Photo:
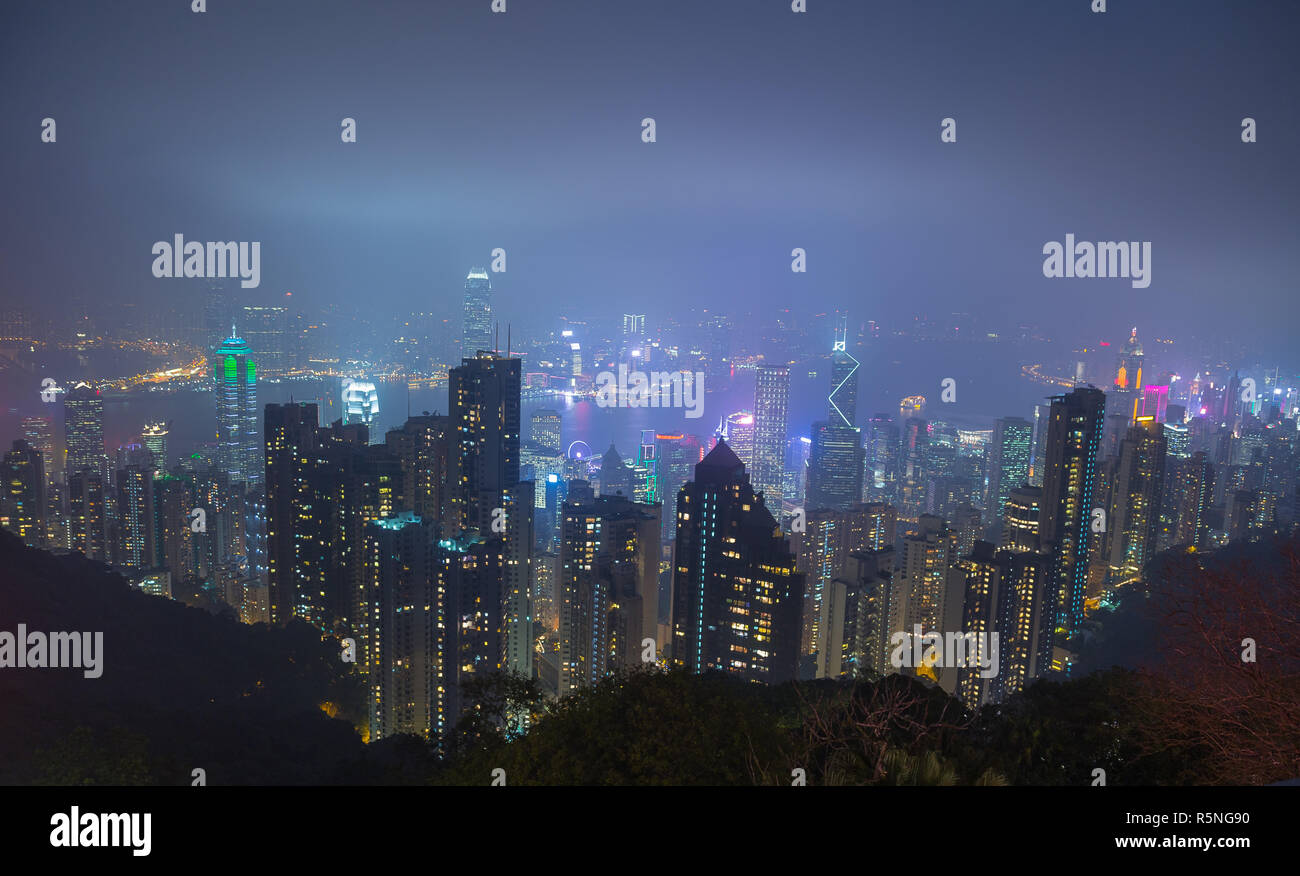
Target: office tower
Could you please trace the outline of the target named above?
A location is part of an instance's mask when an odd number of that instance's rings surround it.
[[[913,417],[903,422],[898,485],[899,504],[903,517],[908,520],[917,520],[926,507],[926,484],[927,464],[929,459],[930,425],[925,419]]]
[[[625,463],[612,442],[602,459],[599,475],[599,495],[604,496],[622,495],[631,499],[634,494],[634,473]]]
[[[562,454],[561,443],[561,417],[556,411],[548,409],[538,409],[531,415],[531,441],[546,452],[558,456]]]
[[[642,430],[640,447],[636,461],[633,467],[633,496],[636,502],[648,504],[656,504],[662,501],[659,484],[656,433],[652,430]]]
[[[697,436],[681,434],[656,434],[660,494],[664,501],[675,507],[676,497],[682,486],[692,479],[695,467],[703,458],[703,448]],[[663,540],[665,544],[675,543],[677,518],[670,508],[663,515]]]
[[[232,325],[231,334],[216,351],[213,358],[218,436],[218,463],[232,483],[260,484],[264,475],[262,456],[257,433],[258,421],[256,398],[257,368],[249,347],[237,336]]]
[[[1001,548],[1017,552],[1039,551],[1041,534],[1040,529],[1041,521],[1042,489],[1025,485],[1013,490],[1009,493],[1002,520]]]
[[[724,422],[720,423],[718,433],[728,444],[747,469],[752,465],[755,435],[755,417],[751,411],[738,411],[726,416]],[[779,502],[774,501],[772,506],[779,511]]]
[[[47,535],[46,481],[42,454],[26,440],[18,439],[13,442],[12,449],[5,453],[0,466],[0,517],[6,521],[7,528],[31,547],[45,548]]]
[[[623,314],[623,335],[625,339],[631,343],[639,343],[645,334],[645,314]]]
[[[1163,492],[1166,446],[1162,424],[1153,417],[1140,417],[1123,442],[1111,500],[1108,527],[1110,574],[1116,586],[1140,579],[1146,563],[1155,553],[1158,534],[1159,513]]]
[[[859,432],[855,427],[834,424],[825,420],[813,423],[807,475],[805,507],[843,509],[861,500],[864,468],[864,453]]]
[[[371,613],[368,667],[371,741],[403,733],[417,736],[436,743],[447,730],[448,571],[435,553],[436,524],[407,511],[393,517],[370,522],[365,529],[365,585]]]
[[[869,422],[865,444],[866,478],[864,489],[868,501],[894,503],[897,499],[897,482],[899,474],[901,441],[898,427],[888,415],[876,414]]]
[[[1143,386],[1142,372],[1144,360],[1142,344],[1137,337],[1137,328],[1134,327],[1128,340],[1121,349],[1114,384],[1117,388],[1136,391],[1141,390]]]
[[[984,504],[989,513],[990,522],[1001,519],[1009,493],[1028,482],[1029,462],[1032,438],[1032,425],[1022,417],[1005,417],[997,420],[991,442],[988,447],[987,481],[988,487]]]
[[[995,608],[997,618],[996,629],[999,635],[999,667],[988,692],[988,701],[999,703],[1020,691],[1032,680],[1047,674],[1052,670],[1053,662],[1056,593],[1050,577],[1051,560],[1049,556],[1035,552],[998,551],[997,557],[1002,567]]]
[[[459,531],[476,532],[487,538],[491,537],[495,509],[504,507],[510,491],[520,480],[520,402],[521,384],[520,359],[486,353],[467,359],[449,372],[449,473],[451,512],[449,523]]]
[[[118,530],[118,542],[115,564],[137,570],[155,568],[161,561],[157,527],[158,519],[155,509],[155,495],[152,465],[131,464],[116,471],[116,483]]]
[[[757,369],[754,401],[752,465],[754,489],[763,493],[770,508],[779,513],[784,495],[785,451],[788,427],[788,409],[790,385],[790,371],[785,366],[761,366]],[[738,452],[738,456],[744,461],[744,455]]]
[[[66,471],[69,475],[82,469],[87,468],[102,475],[105,467],[105,451],[103,429],[103,401],[98,390],[85,383],[79,383],[64,396],[65,444],[67,451]]]
[[[1044,456],[1044,482],[1040,521],[1041,543],[1052,559],[1050,576],[1057,595],[1056,625],[1066,637],[1073,634],[1083,616],[1093,512],[1092,502],[1096,481],[1097,461],[1105,409],[1106,394],[1094,387],[1078,388],[1067,394],[1053,397]]]
[[[168,466],[168,446],[169,426],[164,422],[147,423],[142,431],[140,444],[149,451],[155,470],[166,470]]]
[[[640,665],[644,639],[657,639],[658,597],[658,568],[660,552],[660,507],[633,502],[628,496],[595,497],[579,489],[562,508],[561,544],[556,592],[559,652],[557,693],[562,696],[595,683],[613,671]]]
[[[1166,422],[1168,405],[1169,385],[1165,384],[1148,384],[1142,387],[1142,398],[1139,415],[1146,417],[1153,417],[1156,422],[1162,424]]]
[[[450,506],[449,496],[451,487],[448,481],[449,422],[447,416],[425,414],[408,418],[402,428],[386,432],[386,445],[389,451],[399,462],[402,473],[402,484],[398,508],[403,511],[410,511],[423,520],[442,523],[444,510]]]
[[[673,663],[692,672],[721,671],[733,673],[747,680],[779,683],[794,678],[798,662],[803,576],[797,572],[795,559],[771,512],[755,494],[743,465],[724,441],[719,443],[695,469],[695,481],[686,484],[678,494],[673,607]]]
[[[1163,427],[1167,448],[1167,455],[1170,460],[1179,460],[1186,459],[1191,456],[1190,441],[1190,431],[1186,425],[1164,422]]]
[[[290,371],[289,338],[289,314],[287,306],[250,305],[243,307],[240,321],[242,336],[250,348],[257,351],[261,378],[282,377]]]
[[[473,268],[466,277],[464,288],[463,311],[463,327],[461,347],[461,354],[464,359],[475,359],[480,351],[493,351],[495,348],[492,337],[492,287],[488,273],[480,268]]]
[[[1042,487],[1043,481],[1044,455],[1050,418],[1050,404],[1036,404],[1034,408],[1033,429],[1033,444],[1030,471],[1027,483],[1032,486]]]
[[[342,383],[340,391],[344,425],[359,424],[374,425],[379,414],[379,402],[377,389],[373,382],[350,379],[345,379]]]
[[[785,496],[797,507],[804,507],[806,503],[806,488],[811,451],[811,438],[799,436],[790,439],[786,446],[784,489]]]
[[[106,512],[103,477],[96,468],[84,467],[68,470],[69,533],[71,549],[82,552],[88,559],[107,560],[106,543]]]
[[[856,427],[859,362],[847,350],[847,336],[846,317],[837,316],[831,360],[831,391],[828,398],[829,406],[829,421],[832,426]]]
[[[61,458],[55,451],[52,425],[49,417],[23,417],[21,423],[21,433],[24,440],[41,454],[47,485],[52,485],[59,477],[62,471]]]

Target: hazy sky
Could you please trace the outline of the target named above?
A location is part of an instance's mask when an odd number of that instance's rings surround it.
[[[155,280],[150,271],[154,240],[260,240],[262,283],[249,297],[271,299],[290,289],[302,303],[358,297],[381,309],[456,309],[464,273],[498,245],[508,251],[508,274],[496,277],[498,315],[519,325],[585,309],[670,315],[690,304],[761,312],[785,302],[883,320],[963,309],[1117,335],[1116,324],[1144,324],[1154,335],[1231,326],[1270,345],[1284,344],[1298,322],[1298,3],[1110,0],[1106,14],[1092,14],[1089,0],[898,2],[883,0],[809,0],[807,14],[792,14],[788,0],[508,0],[508,13],[491,14],[489,0],[209,0],[206,14],[191,13],[189,0],[5,2],[0,18],[0,301],[61,302],[78,293],[145,302],[201,293],[202,280]],[[1042,245],[1070,232],[1079,239],[1152,241],[1152,285],[1135,290],[1126,279],[1044,279]],[[808,273],[790,273],[790,250],[807,249]],[[1259,142],[1241,143],[1242,117],[1256,117]],[[940,143],[941,118],[957,119],[957,143]],[[40,142],[41,118],[57,119],[57,143]],[[357,119],[357,143],[340,142],[342,118]],[[657,143],[641,142],[641,118],[657,120]]]

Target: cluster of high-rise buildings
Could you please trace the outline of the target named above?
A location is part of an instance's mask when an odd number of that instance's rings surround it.
[[[1037,677],[1070,670],[1072,640],[1091,612],[1140,584],[1149,559],[1169,547],[1204,550],[1289,529],[1296,507],[1296,421],[1270,398],[1241,393],[1241,380],[1144,383],[1144,354],[1134,332],[1106,390],[1083,384],[981,431],[927,417],[925,398],[911,395],[893,412],[861,418],[858,401],[862,369],[842,317],[833,326],[824,418],[793,435],[790,422],[791,363],[755,362],[754,403],[722,417],[711,437],[645,429],[633,454],[562,441],[563,414],[549,407],[523,412],[528,377],[520,357],[496,348],[488,273],[475,269],[466,280],[461,363],[448,370],[448,411],[411,416],[372,444],[378,398],[373,383],[345,382],[341,418],[327,425],[315,403],[264,404],[259,423],[257,347],[234,330],[209,345],[218,441],[212,451],[172,461],[166,424],[150,424],[112,459],[104,452],[103,401],[92,386],[75,386],[63,400],[66,456],[55,452],[49,419],[31,417],[1,463],[0,521],[32,545],[79,552],[122,569],[140,587],[166,596],[180,583],[205,590],[247,622],[308,622],[326,636],[349,641],[370,693],[370,738],[406,733],[441,741],[467,707],[466,682],[495,672],[536,679],[551,696],[563,697],[620,670],[651,663],[775,684],[792,679],[872,677],[901,671],[930,679],[971,706],[1004,700]],[[950,663],[932,651],[919,663],[897,659],[918,634],[998,640],[994,672]],[[635,363],[649,356],[644,314],[626,314],[618,354]],[[573,341],[573,376],[585,372]]]

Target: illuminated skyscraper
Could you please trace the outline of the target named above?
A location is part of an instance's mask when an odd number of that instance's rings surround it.
[[[846,318],[841,316],[837,318],[831,361],[831,391],[829,395],[829,421],[832,426],[856,427],[859,362],[847,350],[847,337]]]
[[[988,446],[987,487],[985,507],[992,522],[1002,518],[1007,498],[1011,491],[1027,484],[1032,435],[1032,427],[1028,421],[1019,417],[1007,417],[996,420],[992,441]]]
[[[1003,549],[1019,552],[1038,551],[1040,543],[1040,521],[1042,502],[1042,489],[1038,487],[1024,486],[1010,491],[1003,513],[1001,545]]]
[[[86,383],[79,383],[64,396],[65,441],[67,451],[66,471],[69,475],[85,468],[102,475],[105,467],[105,457],[103,423],[103,401],[98,391]]]
[[[1086,386],[1053,398],[1044,453],[1044,481],[1040,531],[1043,547],[1051,556],[1050,575],[1056,593],[1055,624],[1064,636],[1072,635],[1084,615],[1089,547],[1092,533],[1093,501],[1106,398],[1102,390]]]
[[[486,537],[492,536],[493,509],[504,507],[510,490],[520,479],[520,405],[521,383],[520,360],[486,352],[482,355],[464,358],[461,366],[451,369],[449,376],[450,430],[449,458],[452,511],[451,523],[462,531],[479,533]]]
[[[996,556],[1000,571],[995,601],[996,629],[999,635],[999,658],[996,675],[991,679],[987,694],[988,701],[999,703],[1023,689],[1031,681],[1052,671],[1056,594],[1050,578],[1050,557],[1036,552],[999,551]]]
[[[691,672],[723,671],[751,681],[779,683],[795,678],[798,663],[803,577],[797,570],[795,558],[773,515],[755,494],[743,465],[724,441],[719,443],[695,469],[695,478],[678,492],[674,581],[672,663]]]
[[[4,454],[0,467],[0,516],[7,521],[7,528],[18,536],[30,547],[45,548],[47,531],[46,484],[42,454],[22,438],[13,442],[12,449]]]
[[[755,436],[755,415],[749,411],[738,411],[727,416],[724,423],[720,425],[719,433],[726,441],[736,455],[749,469],[752,465]],[[779,511],[779,501],[773,501],[772,507]],[[774,494],[773,499],[779,498],[779,494]]]
[[[365,532],[365,582],[371,614],[368,675],[370,692],[370,741],[404,733],[417,736],[429,742],[437,742],[447,728],[448,617],[447,612],[449,573],[435,554],[436,528],[434,524],[408,511],[396,516],[368,523]]]
[[[1162,424],[1153,417],[1140,417],[1123,442],[1108,524],[1110,574],[1115,584],[1120,585],[1140,578],[1146,563],[1155,553],[1159,528],[1159,513],[1163,492],[1166,446]]]
[[[161,561],[161,547],[158,528],[159,521],[155,511],[155,493],[152,466],[132,464],[117,470],[116,481],[118,532],[115,564],[138,570],[155,568]]]
[[[562,696],[595,683],[613,671],[640,666],[644,638],[657,639],[660,538],[660,507],[637,503],[624,496],[593,497],[586,491],[576,491],[562,507],[561,546],[556,593],[559,653],[557,693]]]
[[[623,314],[623,334],[625,339],[630,343],[639,343],[645,335],[645,314]]]
[[[165,422],[147,423],[142,430],[140,443],[150,452],[155,470],[165,471],[168,466],[168,445],[169,427]]]
[[[756,373],[752,459],[753,483],[756,491],[763,493],[770,508],[779,514],[784,493],[785,454],[788,425],[788,410],[790,386],[789,368],[782,366],[760,366]],[[744,462],[744,454],[736,453]]]
[[[87,467],[68,471],[69,539],[72,550],[81,551],[88,559],[107,560],[105,539],[106,533],[106,514],[103,477],[98,470]]]
[[[257,368],[249,348],[231,326],[231,336],[214,352],[213,361],[218,432],[218,464],[232,483],[261,484],[264,475],[256,401]]]
[[[531,416],[531,441],[550,454],[558,456],[562,454],[561,441],[561,417],[556,411],[548,409],[537,409]]]
[[[374,425],[379,412],[379,402],[377,390],[373,382],[345,379],[342,384],[341,395],[344,424],[362,423],[368,425]]]
[[[21,425],[21,436],[36,450],[41,454],[47,484],[52,484],[62,471],[61,460],[56,456],[50,417],[23,417]]]
[[[464,287],[463,326],[461,349],[463,359],[472,359],[481,351],[491,351],[495,349],[492,340],[492,287],[488,273],[481,268],[473,268],[467,276]]]

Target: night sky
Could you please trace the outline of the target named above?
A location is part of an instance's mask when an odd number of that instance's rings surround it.
[[[0,20],[0,301],[48,312],[80,296],[150,304],[201,292],[202,280],[155,280],[150,246],[161,239],[261,241],[262,285],[247,296],[271,301],[289,289],[303,305],[357,299],[381,310],[458,312],[463,275],[498,245],[508,251],[508,274],[494,275],[500,319],[550,329],[557,315],[649,313],[652,322],[698,305],[762,315],[787,304],[885,320],[964,311],[1114,337],[1131,322],[1158,336],[1231,330],[1258,346],[1287,350],[1300,310],[1296,156],[1299,152],[1297,2],[1109,2],[1106,14],[1092,14],[1089,0],[913,2],[809,0],[807,14],[792,14],[788,0],[508,0],[507,14],[491,14],[489,0],[209,2],[206,14],[191,13],[189,0],[5,2]],[[1143,290],[1122,279],[1044,279],[1042,245],[1070,232],[1081,240],[1151,240],[1153,283]],[[809,273],[791,274],[790,250],[807,248]],[[1241,143],[1242,117],[1258,120],[1258,143]],[[958,142],[940,143],[941,118],[956,118]],[[357,119],[358,143],[340,142],[342,118]],[[57,119],[57,144],[40,142],[43,117]],[[657,143],[642,143],[640,120],[656,118]]]

